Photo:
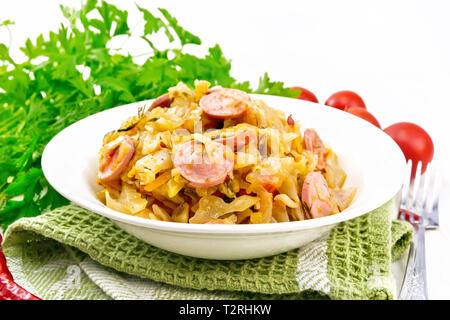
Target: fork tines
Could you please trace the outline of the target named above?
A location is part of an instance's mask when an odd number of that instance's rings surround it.
[[[427,169],[423,175],[421,174],[422,168],[422,163],[418,162],[417,168],[414,176],[411,180],[412,168],[412,163],[410,159],[407,164],[407,173],[405,178],[401,204],[402,209],[405,209],[420,215],[419,219],[423,221],[427,229],[434,229],[439,227],[438,207],[439,201],[439,190],[440,178],[433,163],[428,164]],[[410,215],[408,220],[413,223],[414,215]],[[403,211],[401,218],[405,218]]]

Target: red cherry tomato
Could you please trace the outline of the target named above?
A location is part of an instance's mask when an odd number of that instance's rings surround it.
[[[434,147],[432,139],[424,129],[415,124],[407,122],[402,122],[391,125],[383,130],[393,138],[402,150],[407,160],[412,159],[412,171],[415,175],[418,161],[422,161],[422,173],[426,170],[427,164],[432,161],[434,153]]]
[[[347,108],[347,112],[366,120],[371,123],[377,127],[381,129],[381,127],[377,119],[370,113],[365,109],[358,107],[352,107],[348,109]]]
[[[319,102],[316,96],[310,91],[309,90],[302,87],[293,87],[290,89],[294,89],[301,90],[301,92],[297,99],[305,100],[317,103]]]
[[[366,106],[363,100],[359,95],[354,92],[350,91],[340,91],[333,94],[326,100],[325,105],[326,105],[342,110],[346,110],[352,107],[358,107],[366,109]]]

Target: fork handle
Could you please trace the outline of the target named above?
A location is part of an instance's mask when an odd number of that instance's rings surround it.
[[[415,235],[415,239],[413,247],[415,243],[415,250],[413,250],[413,256],[408,260],[412,260],[408,265],[402,290],[399,296],[399,299],[410,300],[427,300],[428,298],[426,274],[425,251],[425,230],[422,220],[418,225],[417,231]]]

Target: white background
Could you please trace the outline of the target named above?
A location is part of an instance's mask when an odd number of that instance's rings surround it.
[[[331,93],[341,90],[351,90],[360,94],[365,101],[369,111],[376,116],[383,127],[402,121],[414,122],[428,131],[435,143],[435,161],[438,165],[444,178],[441,200],[441,227],[439,231],[427,231],[427,263],[430,299],[450,299],[450,211],[448,196],[450,192],[450,154],[448,140],[450,136],[449,104],[450,70],[450,1],[349,1],[318,0],[312,1],[252,1],[234,0],[218,1],[214,0],[188,1],[123,1],[109,1],[128,11],[130,28],[137,30],[143,27],[143,19],[135,6],[135,2],[156,14],[158,6],[165,8],[178,19],[180,25],[200,37],[204,46],[194,50],[198,55],[218,42],[228,59],[232,59],[232,75],[240,81],[249,80],[255,88],[259,77],[268,72],[272,80],[282,81],[291,86],[302,86],[312,90],[323,104]],[[15,25],[10,27],[13,37],[11,41],[13,56],[20,56],[19,48],[29,36],[33,41],[40,33],[47,34],[49,30],[56,30],[63,19],[59,9],[59,4],[79,6],[80,1],[63,1],[1,0],[0,5],[0,20],[9,19],[15,21]],[[136,40],[125,43],[125,49],[136,55],[145,53],[149,50],[143,41]],[[10,40],[8,32],[3,27],[0,31],[0,41],[7,44]]]

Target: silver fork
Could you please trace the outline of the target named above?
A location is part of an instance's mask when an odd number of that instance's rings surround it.
[[[413,225],[415,233],[413,243],[411,243],[407,266],[401,291],[398,298],[402,300],[424,300],[428,299],[426,272],[425,251],[425,229],[436,229],[439,225],[439,213],[438,209],[439,201],[439,186],[440,178],[435,167],[429,164],[426,172],[421,176],[422,165],[419,161],[414,179],[410,178],[411,168],[411,161],[409,161],[407,178],[404,184],[399,218],[408,221]]]

